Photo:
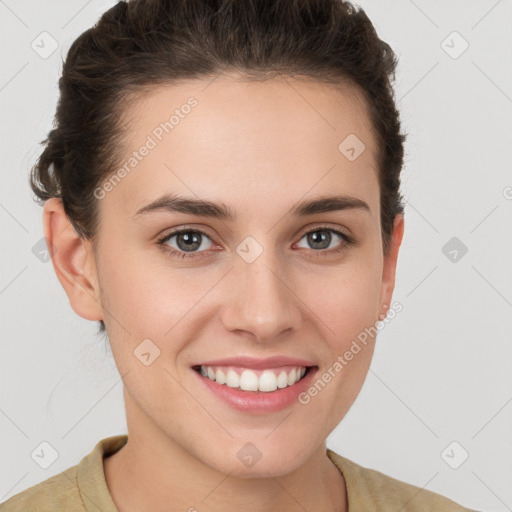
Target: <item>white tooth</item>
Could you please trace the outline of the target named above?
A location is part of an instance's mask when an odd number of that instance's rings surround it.
[[[216,373],[215,374],[215,380],[220,384],[225,384],[226,382],[226,377],[225,375],[221,369],[217,369]]]
[[[240,389],[248,391],[258,391],[258,376],[253,371],[249,370],[244,370],[241,375],[239,381]]]
[[[285,371],[283,369],[277,378],[277,386],[280,388],[284,388],[288,386],[288,377]]]
[[[240,379],[238,375],[234,370],[230,369],[229,369],[226,376],[226,385],[230,387],[236,388],[240,386]]]
[[[265,370],[259,377],[259,390],[265,392],[269,392],[277,390],[277,379],[273,371],[269,370]]]
[[[234,370],[230,369],[225,374],[219,367],[216,371],[211,367],[201,365],[200,370],[202,375],[212,380],[216,380],[218,384],[224,384],[230,387],[250,391],[272,392],[279,388],[281,389],[294,384],[298,381],[306,374],[306,367],[294,367],[288,375],[283,369],[277,377],[273,370],[268,369],[263,371],[259,378],[254,371],[247,369],[243,371],[240,377]]]

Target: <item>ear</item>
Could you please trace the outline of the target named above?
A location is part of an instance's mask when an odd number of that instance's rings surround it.
[[[395,285],[395,278],[398,255],[404,232],[404,219],[403,214],[397,214],[395,217],[392,235],[388,253],[384,257],[380,301],[379,305],[380,309],[377,314],[377,316],[383,313],[385,315],[389,310]]]
[[[45,202],[43,210],[43,223],[45,236],[55,272],[68,297],[72,309],[80,316],[89,320],[103,320],[103,315],[99,295],[96,265],[91,243],[87,240],[80,238],[65,213],[61,199],[51,198]]]

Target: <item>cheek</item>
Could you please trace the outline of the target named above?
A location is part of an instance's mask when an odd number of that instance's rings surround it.
[[[377,272],[372,273],[361,268],[359,272],[354,265],[349,272],[349,267],[324,280],[314,280],[315,285],[310,287],[311,293],[308,305],[321,321],[316,323],[322,331],[316,331],[321,338],[319,347],[323,345],[322,356],[322,366],[310,388],[306,392],[301,401],[307,408],[311,417],[323,418],[324,425],[328,432],[335,428],[348,411],[358,395],[365,381],[372,358],[375,344],[376,326],[375,305],[379,298],[380,289]]]
[[[101,261],[103,270],[100,283],[102,290],[102,303],[106,309],[105,314],[111,316],[110,323],[116,322],[123,326],[133,338],[144,338],[153,336],[162,338],[173,326],[201,297],[197,288],[197,280],[191,281],[185,272],[171,272],[171,270],[140,255],[125,253],[116,255],[112,252]]]
[[[379,269],[375,266],[362,264],[354,265],[347,264],[333,269],[320,278],[304,277],[303,282],[303,290],[308,289],[307,301],[311,308],[324,322],[329,339],[337,340],[334,344],[340,349],[350,340],[357,336],[366,327],[375,323],[380,293]]]
[[[312,279],[308,299],[308,305],[321,320],[323,342],[327,349],[324,353],[327,358],[322,360],[323,370],[318,376],[325,384],[325,390],[321,382],[316,386],[323,398],[314,403],[315,414],[320,414],[323,401],[334,404],[338,415],[333,421],[341,419],[357,396],[365,380],[371,361],[374,348],[377,322],[376,309],[380,294],[380,267],[362,258],[341,267],[320,279]]]
[[[151,366],[155,368],[171,366],[168,371],[175,372],[177,361],[192,339],[200,338],[200,332],[207,324],[213,312],[218,312],[217,305],[212,303],[213,294],[208,294],[219,281],[219,273],[212,270],[205,272],[198,268],[179,269],[166,266],[162,259],[154,261],[136,255],[132,257],[125,253],[117,258],[111,253],[108,258],[103,259],[104,269],[101,282],[105,322],[115,360],[121,373],[136,368],[136,372],[145,370],[135,356],[150,352]],[[224,296],[221,292],[216,298],[222,300]],[[165,374],[154,374],[157,380]],[[144,379],[146,387],[151,379]]]

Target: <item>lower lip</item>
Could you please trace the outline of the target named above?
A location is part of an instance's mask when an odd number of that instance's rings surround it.
[[[293,385],[272,392],[248,391],[219,384],[193,369],[192,370],[208,389],[219,398],[232,407],[240,411],[248,413],[270,413],[282,410],[290,406],[298,401],[298,396],[309,388],[319,367],[311,367],[303,378]]]

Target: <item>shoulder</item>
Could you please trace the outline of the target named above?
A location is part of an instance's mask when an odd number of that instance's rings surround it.
[[[68,512],[86,512],[90,510],[101,510],[101,512],[113,512],[117,510],[108,489],[104,474],[103,459],[121,449],[127,443],[127,435],[116,435],[98,441],[93,450],[77,464],[60,473],[49,478],[15,495],[0,505],[0,512],[53,512],[62,510]]]
[[[378,510],[382,512],[395,512],[399,510],[406,512],[428,512],[432,511],[441,512],[475,512],[439,494],[399,480],[375,470],[361,466],[350,460],[343,457],[328,448],[326,453],[330,459],[341,471],[346,481],[349,506],[350,510],[356,512],[360,510]]]
[[[0,512],[19,512],[23,511],[38,512],[48,512],[58,510],[65,510],[71,512],[83,512],[86,510],[81,499],[77,483],[77,472],[78,464],[68,469],[18,493],[0,505]]]

